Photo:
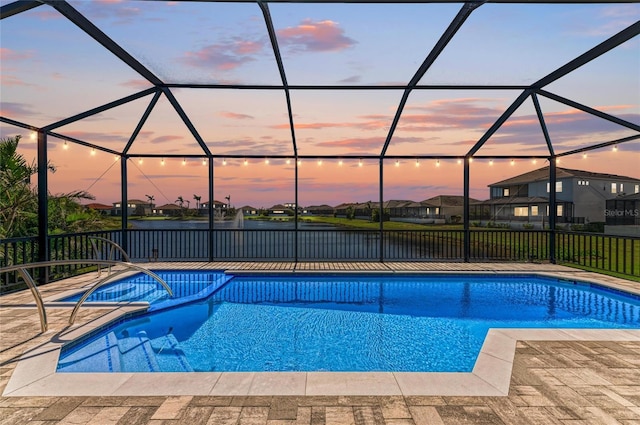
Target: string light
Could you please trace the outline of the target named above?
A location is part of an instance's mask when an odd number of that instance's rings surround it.
[[[161,166],[164,166],[165,164],[165,160],[163,157],[161,160]]]
[[[618,150],[618,149],[617,145],[614,145],[612,150],[615,152],[619,151]]]
[[[118,155],[114,155],[114,160],[116,163],[119,159],[119,156]]]
[[[418,167],[420,166],[420,164],[418,159],[416,159],[415,166]]]
[[[297,163],[299,167],[300,166],[302,165],[302,161],[299,159]]]
[[[92,156],[95,156],[96,154],[96,152],[94,148],[92,148],[91,153]]]
[[[227,165],[227,161],[226,158],[223,158],[222,165],[225,166]]]
[[[30,134],[30,138],[31,140],[35,140],[36,138],[36,132],[31,132]]]
[[[560,162],[560,158],[556,158],[556,164],[559,164]]]
[[[493,159],[490,159],[489,164],[491,166],[493,166]]]
[[[322,165],[322,161],[320,158],[317,162],[318,166],[321,166]]]
[[[343,165],[343,161],[341,158],[338,163],[339,166],[342,166]]]
[[[364,166],[363,165],[362,159],[359,159],[358,166],[360,167]]]
[[[244,159],[244,163],[243,161],[244,166],[248,166],[248,160],[246,159]]]
[[[587,157],[587,153],[583,153],[583,159],[586,159]]]
[[[511,167],[512,166],[515,166],[515,160],[512,159],[510,162]]]
[[[286,160],[286,164],[288,165],[292,162],[291,161],[288,157]]]
[[[459,160],[458,158],[457,163],[459,166],[462,162],[462,160],[460,159]]]
[[[532,161],[533,164],[537,164],[537,159],[534,158]]]
[[[205,159],[202,160],[202,164],[203,166],[207,165],[207,160]]]
[[[395,165],[397,167],[401,166],[400,165],[400,164],[399,160],[396,160]]]
[[[473,162],[473,157],[469,157],[469,163]]]
[[[265,160],[265,164],[268,165],[270,161],[269,160],[267,157]]]
[[[67,150],[69,147],[69,146],[66,140],[65,140],[63,145],[63,149]]]
[[[139,158],[138,163],[141,165],[143,163],[143,159],[141,158]]]
[[[186,158],[183,158],[182,163],[183,166],[186,166],[187,162]]]
[[[436,160],[436,165],[435,163],[436,167],[438,167],[440,166],[440,160],[438,160],[440,159]]]

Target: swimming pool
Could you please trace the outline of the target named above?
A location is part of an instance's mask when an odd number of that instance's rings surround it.
[[[488,330],[492,328],[640,328],[640,297],[596,286],[533,276],[488,276],[468,275],[446,276],[276,276],[266,277],[225,275],[219,272],[181,272],[158,272],[174,288],[180,288],[179,280],[183,279],[182,297],[169,301],[160,297],[152,301],[155,311],[119,322],[80,342],[63,348],[58,364],[57,372],[322,371],[369,371],[460,372],[471,371]],[[138,286],[155,285],[149,277],[138,275],[103,289],[112,298],[122,288],[129,288],[134,280]]]

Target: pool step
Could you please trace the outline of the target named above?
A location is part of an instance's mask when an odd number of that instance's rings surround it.
[[[117,345],[121,356],[122,372],[158,372],[162,370],[159,365],[153,349],[145,331],[139,331],[136,336],[118,339]]]
[[[114,333],[110,332],[104,336],[93,341],[67,357],[62,361],[59,362],[57,372],[117,372],[121,371],[121,365],[118,344],[118,340]]]
[[[157,338],[152,339],[150,342],[156,356],[158,362],[163,370],[167,371],[186,372],[192,372],[194,371],[187,359],[184,352],[180,346],[178,341],[172,333],[168,333],[167,335]]]

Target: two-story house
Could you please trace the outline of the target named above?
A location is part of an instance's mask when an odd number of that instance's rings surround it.
[[[606,222],[606,201],[623,195],[640,192],[640,179],[618,175],[568,169],[557,167],[556,172],[556,223],[575,223]],[[549,166],[526,173],[489,185],[491,199],[472,205],[471,218],[476,219],[498,221],[519,221],[537,223],[548,223],[549,210],[548,212],[550,186],[549,177]]]

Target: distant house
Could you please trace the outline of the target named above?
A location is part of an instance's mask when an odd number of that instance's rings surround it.
[[[293,216],[295,211],[291,208],[281,204],[277,204],[267,209],[268,215],[273,216]]]
[[[103,215],[110,215],[112,211],[113,207],[112,205],[109,205],[97,203],[90,203],[83,206],[87,209],[94,210],[98,212]]]
[[[154,214],[170,217],[180,216],[183,212],[183,208],[175,204],[166,204],[155,208]]]
[[[245,216],[254,216],[259,215],[259,209],[248,205],[245,205],[239,209],[243,214]]]
[[[560,168],[556,168],[556,222],[561,223],[574,223],[605,222],[606,201],[626,194],[640,193],[640,179],[616,175]],[[519,175],[490,185],[490,199],[473,205],[472,218],[499,221],[548,222],[549,186],[549,166]]]
[[[461,222],[464,212],[464,197],[460,195],[440,195],[421,201],[426,210],[426,216],[443,219],[449,223]],[[479,202],[477,199],[469,198],[469,203],[475,203]]]
[[[135,215],[138,216],[152,215],[155,204],[149,202],[136,199],[132,199],[127,201],[126,212],[127,210],[127,216]],[[123,210],[121,202],[114,202],[112,208],[112,215],[121,216]]]
[[[315,205],[304,208],[304,212],[307,214],[319,216],[334,216],[335,208],[325,204],[320,205]]]

